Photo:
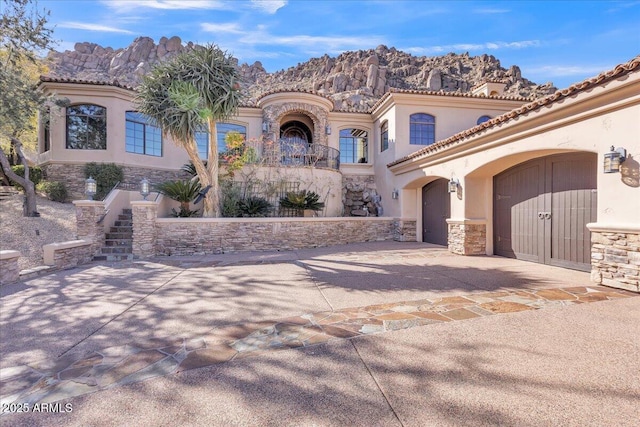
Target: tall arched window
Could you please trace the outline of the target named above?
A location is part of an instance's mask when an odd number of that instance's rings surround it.
[[[106,149],[107,142],[106,133],[107,126],[106,115],[106,108],[91,104],[81,104],[67,107],[66,112],[66,149]]]
[[[340,131],[340,163],[368,163],[368,132],[360,129],[344,129]]]
[[[410,144],[415,145],[429,145],[435,143],[435,117],[431,115],[423,113],[418,113],[410,115]]]
[[[380,131],[381,151],[382,152],[388,149],[389,148],[388,127],[388,122],[386,121],[382,123]]]

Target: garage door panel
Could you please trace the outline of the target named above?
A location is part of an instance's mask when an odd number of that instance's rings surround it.
[[[533,160],[514,167],[496,176],[494,180],[494,245],[496,254],[510,257],[583,270],[590,269],[590,254],[591,250],[590,233],[585,224],[596,221],[597,185],[596,166],[597,156],[589,153],[571,153]]]

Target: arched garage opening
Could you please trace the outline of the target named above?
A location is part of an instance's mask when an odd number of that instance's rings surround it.
[[[590,267],[590,231],[585,227],[587,223],[596,222],[597,200],[597,155],[592,153],[568,153],[537,158],[517,165],[495,176],[493,184],[493,208],[494,252],[498,255],[564,267],[588,271]]]
[[[422,241],[435,244],[446,246],[448,245],[448,226],[446,221],[450,216],[450,196],[448,192],[448,180],[440,178],[425,185],[422,189]]]

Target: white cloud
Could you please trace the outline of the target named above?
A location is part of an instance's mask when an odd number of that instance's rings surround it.
[[[215,0],[144,0],[140,1],[124,0],[102,0],[103,3],[118,13],[125,13],[135,9],[146,8],[166,10],[211,9],[225,9],[230,7],[223,2]]]
[[[200,25],[202,30],[206,32],[219,33],[225,33],[240,34],[245,32],[239,24],[235,23],[201,23]]]
[[[506,42],[495,42],[475,43],[444,45],[439,45],[423,47],[415,47],[403,48],[403,50],[409,53],[421,55],[457,51],[480,51],[506,49],[520,49],[532,47],[537,47],[541,44],[539,40],[524,40],[526,41]]]
[[[276,14],[277,10],[283,7],[287,4],[287,0],[251,0],[254,7],[259,9],[269,14]]]
[[[85,23],[75,22],[63,22],[56,25],[61,28],[77,29],[89,31],[100,32],[116,33],[127,34],[135,34],[134,32],[127,30],[119,28],[98,24]]]

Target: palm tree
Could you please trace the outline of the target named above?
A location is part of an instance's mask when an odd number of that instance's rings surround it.
[[[219,194],[217,136],[216,123],[227,119],[236,114],[240,100],[238,77],[235,59],[214,45],[208,45],[184,52],[169,61],[157,65],[143,80],[136,101],[138,111],[148,116],[165,134],[169,134],[175,142],[186,150],[197,172],[202,187],[212,186],[204,198],[203,217],[220,217]],[[208,160],[206,164],[199,156],[195,138],[195,133],[208,129],[209,134]]]

